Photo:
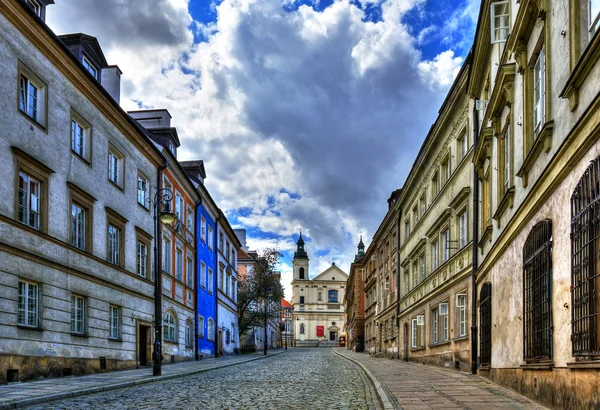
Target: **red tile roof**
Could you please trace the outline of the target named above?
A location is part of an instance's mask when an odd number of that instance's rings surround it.
[[[281,303],[282,308],[290,307],[289,308],[293,307],[293,305],[292,305],[284,299],[282,299],[282,305]]]

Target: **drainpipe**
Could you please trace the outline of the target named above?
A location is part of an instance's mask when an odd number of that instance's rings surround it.
[[[222,217],[221,211],[219,209],[219,213],[216,219],[215,224],[215,228],[214,245],[213,249],[215,253],[215,268],[213,278],[214,283],[213,284],[215,292],[214,291],[215,299],[215,333],[214,337],[215,343],[215,357],[219,356],[218,346],[219,348],[218,317],[218,299],[219,295],[218,282],[218,276],[219,272],[218,267],[218,251],[217,247],[219,232],[218,224]]]
[[[472,279],[471,283],[472,287],[472,301],[471,349],[472,353],[471,358],[471,370],[472,374],[477,374],[478,363],[478,348],[477,305],[477,287],[476,282],[478,267],[478,258],[477,256],[478,242],[479,199],[479,181],[477,169],[475,161],[473,161],[473,178],[472,217],[472,234],[473,238],[472,245]],[[473,152],[477,146],[479,127],[478,111],[476,109],[476,104],[477,99],[473,98]]]
[[[195,316],[195,344],[194,342],[195,350],[195,360],[199,360],[199,353],[198,338],[199,332],[198,309],[198,292],[199,288],[198,261],[198,245],[197,230],[194,234],[194,247],[196,255],[195,254],[194,275],[194,279],[196,282],[195,290],[196,289],[194,301],[195,309],[194,308]],[[200,199],[195,203],[195,214],[196,218],[199,214],[198,208],[202,205],[202,198],[200,195]]]
[[[400,242],[401,222],[401,218],[402,212],[400,207],[398,210],[397,233],[397,260],[396,271],[397,275],[396,286],[396,294],[397,302],[396,300],[397,307],[396,311],[397,315],[396,317],[396,321],[398,332],[397,340],[398,352],[398,359],[400,359],[400,336],[401,332],[400,327],[400,277]]]

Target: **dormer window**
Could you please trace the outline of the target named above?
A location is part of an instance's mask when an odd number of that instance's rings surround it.
[[[41,12],[42,8],[40,4],[37,0],[25,0],[26,4],[35,12],[35,14],[41,17]]]
[[[98,79],[98,70],[94,64],[92,63],[84,56],[83,59],[83,64],[86,69],[94,78]]]
[[[509,9],[509,1],[499,1],[491,3],[491,17],[490,21],[491,31],[491,43],[498,43],[505,42],[509,33],[510,16]]]
[[[175,157],[176,155],[176,150],[175,145],[171,142],[168,143],[168,148]]]

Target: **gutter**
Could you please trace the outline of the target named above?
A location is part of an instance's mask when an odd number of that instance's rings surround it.
[[[478,341],[477,334],[478,330],[477,323],[477,287],[476,280],[478,268],[478,258],[477,254],[478,244],[478,231],[479,209],[479,180],[477,168],[473,161],[473,183],[472,212],[473,216],[472,221],[472,234],[473,238],[472,245],[472,276],[471,280],[472,292],[471,298],[472,304],[471,308],[472,312],[471,325],[471,370],[472,374],[477,374],[478,363]],[[479,120],[475,102],[478,100],[473,97],[473,142],[474,150],[477,145],[479,129]]]
[[[195,360],[200,360],[199,353],[198,339],[199,333],[198,308],[198,296],[199,284],[198,277],[199,279],[198,270],[198,237],[196,229],[194,235],[194,244],[195,254],[194,273],[195,289],[196,289],[194,301],[194,308],[195,316],[194,320],[195,324],[195,341],[194,345],[195,351]],[[203,203],[201,194],[199,195],[200,199],[195,203],[194,212],[195,210],[195,218],[199,215],[198,209]]]
[[[397,301],[396,302],[397,306],[396,307],[396,324],[398,331],[398,335],[397,339],[398,343],[398,359],[400,359],[400,332],[401,334],[400,325],[400,277],[401,279],[400,270],[400,239],[401,227],[402,209],[400,208],[398,209],[397,232],[397,259],[396,274],[397,272],[396,289],[397,293],[396,294]],[[405,360],[409,359],[406,356]],[[404,342],[407,343],[407,341]]]
[[[214,337],[215,345],[215,358],[219,356],[218,345],[219,347],[218,318],[218,300],[219,296],[218,281],[218,276],[219,272],[218,267],[218,256],[217,239],[219,234],[219,230],[218,225],[222,217],[222,213],[219,208],[218,216],[215,221],[215,229],[214,244],[213,248],[215,253],[215,268],[213,277],[213,281],[215,300],[215,327],[214,329],[215,333]]]

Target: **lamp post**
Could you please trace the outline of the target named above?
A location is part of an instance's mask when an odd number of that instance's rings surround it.
[[[162,276],[160,263],[161,261],[158,250],[158,246],[160,231],[159,218],[161,223],[166,224],[171,224],[175,218],[174,214],[170,212],[170,201],[172,200],[173,194],[171,189],[163,188],[158,190],[154,197],[154,200],[148,199],[153,207],[154,231],[155,236],[154,247],[154,260],[155,312],[155,335],[153,355],[153,376],[161,376],[162,347],[161,345],[162,333]],[[163,209],[159,209],[162,203]]]

